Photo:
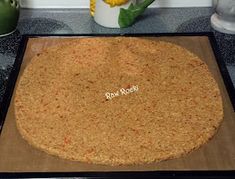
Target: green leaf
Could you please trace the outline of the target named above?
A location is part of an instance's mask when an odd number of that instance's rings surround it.
[[[127,27],[133,24],[138,16],[142,14],[145,10],[154,0],[145,0],[144,2],[134,5],[133,6],[132,2],[128,8],[129,9],[120,8],[120,10],[118,22],[120,27],[123,28]]]

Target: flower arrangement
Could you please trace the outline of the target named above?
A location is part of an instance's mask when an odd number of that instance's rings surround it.
[[[106,27],[119,28],[124,28],[130,26],[135,22],[136,18],[142,14],[145,10],[154,0],[145,0],[139,3],[136,3],[136,0],[91,0],[90,3],[90,11],[95,20],[97,23]]]
[[[111,7],[118,6],[125,4],[130,0],[103,0],[103,1],[111,6]]]

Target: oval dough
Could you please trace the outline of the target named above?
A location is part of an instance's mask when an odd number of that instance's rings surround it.
[[[46,152],[66,159],[97,164],[118,165],[151,163],[179,157],[196,149],[205,143],[214,135],[223,119],[223,110],[222,101],[219,89],[206,64],[195,55],[182,47],[165,41],[155,41],[147,39],[127,37],[100,37],[76,39],[62,45],[51,47],[34,57],[26,68],[19,81],[14,99],[16,120],[17,126],[23,138],[32,145]],[[126,95],[121,95],[110,100],[105,97],[105,92],[115,92],[122,88],[127,88],[138,84],[139,91]]]

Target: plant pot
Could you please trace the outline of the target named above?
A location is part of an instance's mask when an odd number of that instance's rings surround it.
[[[16,27],[18,22],[20,9],[18,0],[0,0],[0,36],[4,36],[9,34],[15,31]]]
[[[136,0],[91,0],[91,14],[94,15],[94,20],[99,24],[105,27],[116,28],[123,28],[131,26],[135,22],[136,18],[142,14],[145,10],[154,0],[145,0],[138,4]]]

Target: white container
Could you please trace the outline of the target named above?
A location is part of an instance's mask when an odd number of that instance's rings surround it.
[[[131,3],[136,4],[136,0],[130,0],[125,4],[124,5],[111,7],[110,5],[106,3],[102,0],[96,0],[96,5],[94,17],[95,22],[101,25],[102,26],[112,28],[120,28],[118,21],[119,14],[120,12],[120,8],[124,8],[127,9],[130,5]]]

